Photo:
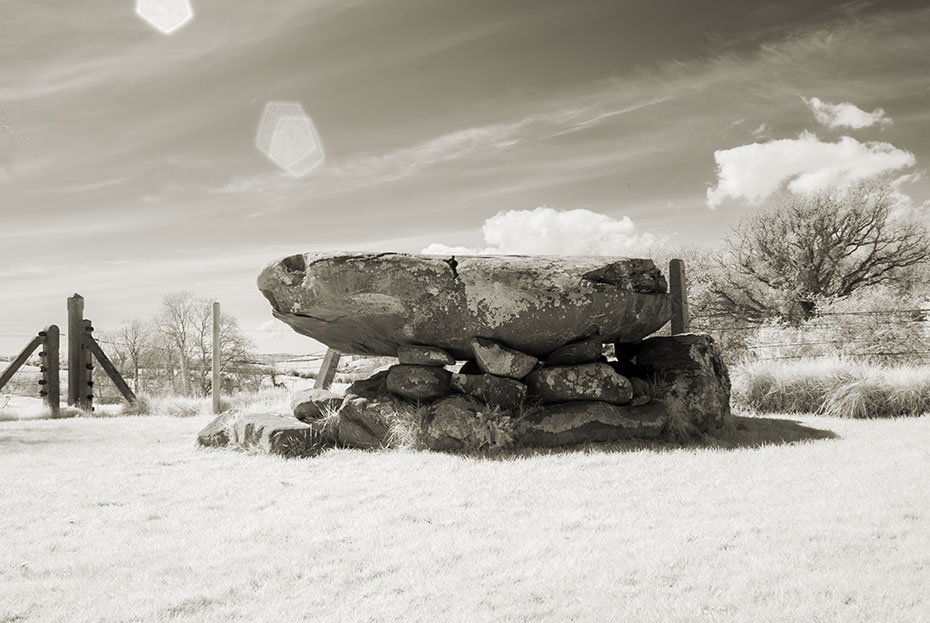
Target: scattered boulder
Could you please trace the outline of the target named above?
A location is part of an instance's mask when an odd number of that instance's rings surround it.
[[[399,346],[422,343],[444,348],[458,359],[471,358],[470,340],[475,336],[488,337],[539,358],[560,347],[599,332],[605,342],[637,341],[658,329],[670,319],[671,303],[665,279],[651,260],[601,257],[489,256],[444,257],[390,253],[329,252],[294,255],[267,265],[258,277],[258,286],[273,308],[273,315],[297,331],[345,354],[396,356]]]
[[[451,387],[465,394],[475,397],[493,406],[497,406],[503,409],[517,409],[527,398],[527,388],[524,384],[510,378],[496,376],[489,374],[470,375],[457,373],[452,375],[450,383]]]
[[[584,340],[568,344],[554,351],[545,360],[544,365],[548,367],[588,363],[598,361],[602,355],[602,343],[599,335],[595,335]]]
[[[666,414],[664,406],[659,402],[635,409],[606,403],[593,402],[573,402],[543,406],[517,421],[515,435],[523,445],[548,447],[590,442],[602,442],[633,438],[657,438],[662,432]]]
[[[274,415],[252,415],[244,414],[237,417],[232,425],[233,437],[232,441],[245,449],[254,449],[266,453],[289,457],[301,457],[312,456],[331,446],[333,440],[319,423],[310,424],[301,422],[294,418]]]
[[[615,404],[624,404],[630,402],[633,396],[632,385],[627,378],[616,373],[611,365],[604,363],[590,363],[577,365],[536,369],[526,377],[525,382],[529,389],[529,397],[538,399],[545,403],[559,403],[573,401],[600,401]]]
[[[430,405],[424,420],[424,441],[429,449],[441,451],[455,451],[465,449],[475,430],[475,424],[479,413],[487,409],[487,405],[477,398],[463,394],[456,394],[438,400]]]
[[[376,400],[371,400],[347,395],[338,412],[337,437],[342,445],[354,448],[371,449],[383,447],[388,440],[391,424],[391,419],[390,415],[394,405],[392,401],[383,402]]]
[[[398,348],[397,357],[400,364],[405,364],[442,367],[448,365],[454,365],[457,361],[445,350],[434,346],[414,345],[404,345]]]
[[[299,420],[308,422],[320,419],[326,416],[327,411],[332,412],[337,410],[342,403],[344,396],[328,390],[314,388],[296,391],[292,396],[291,403],[294,416]]]
[[[517,380],[522,379],[540,363],[536,358],[511,348],[506,347],[490,339],[476,337],[471,340],[471,347],[474,358],[480,370],[484,373],[507,377]]]
[[[230,427],[233,419],[231,414],[227,413],[216,417],[199,432],[197,438],[199,445],[207,447],[225,447],[229,444],[230,438]]]
[[[431,401],[451,393],[450,382],[452,373],[440,367],[401,364],[390,367],[386,379],[386,388],[391,393],[413,401]]]
[[[386,386],[386,380],[390,369],[377,372],[368,378],[355,381],[345,391],[346,396],[352,395],[366,399],[373,400],[390,396]]]
[[[690,333],[671,336],[656,336],[643,341],[637,354],[637,365],[655,378],[656,394],[661,396],[668,409],[670,426],[680,433],[694,429],[703,432],[730,419],[730,380],[727,367],[710,335]]]

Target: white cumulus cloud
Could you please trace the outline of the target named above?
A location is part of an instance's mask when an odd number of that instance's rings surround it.
[[[835,142],[823,142],[814,133],[804,132],[798,138],[773,140],[762,143],[755,143],[713,152],[717,168],[717,185],[707,190],[707,206],[714,209],[726,198],[743,199],[756,203],[785,186],[792,192],[811,192],[837,185],[844,185],[915,165],[916,159],[911,152],[897,148],[886,142],[860,142],[846,135]]]
[[[442,255],[499,254],[551,255],[593,255],[622,256],[640,253],[656,241],[656,237],[651,234],[637,232],[633,222],[627,215],[619,219],[585,209],[559,210],[544,206],[531,210],[514,210],[501,212],[487,219],[482,227],[484,246],[479,248],[455,247],[434,243],[423,249],[422,253]]]
[[[876,124],[887,125],[893,123],[882,108],[877,108],[870,113],[863,110],[849,102],[845,102],[837,104],[831,104],[823,101],[816,97],[802,98],[811,110],[817,122],[833,128],[838,128],[842,127],[854,129],[869,127]]]

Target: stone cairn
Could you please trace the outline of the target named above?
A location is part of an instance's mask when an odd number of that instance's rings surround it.
[[[414,408],[422,415],[421,439],[430,450],[454,451],[478,446],[475,436],[488,424],[505,423],[511,441],[518,446],[551,446],[630,439],[684,438],[720,426],[730,417],[728,371],[710,335],[649,336],[670,319],[666,281],[651,261],[611,258],[550,258],[506,256],[444,258],[411,255],[330,253],[293,256],[268,265],[258,280],[276,318],[344,353],[397,356],[398,364],[352,384],[343,396],[323,389],[302,390],[293,396],[294,418],[271,416],[238,418],[232,427],[220,417],[199,435],[203,445],[224,445],[229,441],[285,455],[309,455],[336,444],[347,447],[378,448],[388,443],[397,412]]]

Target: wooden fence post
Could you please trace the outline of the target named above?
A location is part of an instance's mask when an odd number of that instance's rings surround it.
[[[84,300],[82,296],[76,293],[67,301],[68,319],[68,390],[67,405],[80,407],[82,401],[80,397],[84,383],[86,370],[84,359],[83,344],[85,332],[83,320]]]
[[[43,387],[40,392],[49,408],[54,419],[60,417],[60,331],[57,325],[51,324],[39,334],[44,339],[44,351],[39,353],[44,359],[41,366],[42,376],[40,383]]]
[[[32,353],[42,344],[43,338],[36,335],[0,375],[0,389],[12,379],[16,372],[27,360]]]
[[[106,374],[110,377],[117,389],[129,403],[133,403],[137,400],[136,396],[103,350],[94,338],[89,333],[86,337],[86,347],[90,355],[94,356]]]
[[[213,324],[212,387],[212,405],[214,414],[220,414],[220,394],[221,388],[220,375],[221,341],[221,316],[220,301],[214,301],[213,306]]]
[[[83,319],[84,331],[83,339],[81,344],[84,372],[84,384],[81,389],[83,401],[82,408],[88,412],[93,412],[94,408],[93,405],[94,395],[93,391],[94,383],[94,377],[93,373],[94,367],[91,349],[87,347],[88,342],[93,340],[92,334],[93,328],[91,321],[88,319]]]
[[[669,266],[669,285],[671,297],[671,334],[673,335],[690,332],[690,322],[688,308],[685,270],[683,259],[671,259]]]
[[[339,361],[341,357],[340,353],[330,348],[325,355],[321,367],[314,384],[314,388],[321,389],[328,389],[331,385],[335,376]]]

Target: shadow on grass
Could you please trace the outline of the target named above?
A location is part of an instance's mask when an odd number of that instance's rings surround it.
[[[734,416],[732,422],[728,427],[706,434],[700,438],[687,441],[629,439],[609,442],[589,443],[551,448],[524,448],[499,451],[462,453],[472,458],[495,460],[504,460],[537,456],[576,453],[594,454],[599,453],[633,452],[647,450],[661,452],[680,450],[732,450],[777,445],[783,445],[839,438],[837,434],[829,430],[813,428],[792,420],[763,417]]]

